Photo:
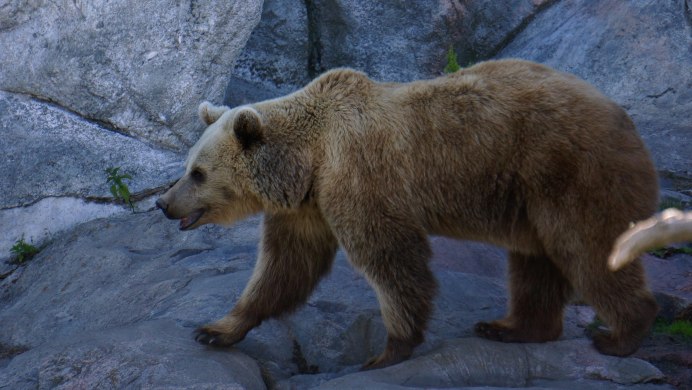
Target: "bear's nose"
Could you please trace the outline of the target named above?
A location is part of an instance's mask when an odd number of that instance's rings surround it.
[[[164,213],[165,214],[167,210],[168,206],[167,202],[161,198],[159,198],[155,203],[156,207],[162,210]]]

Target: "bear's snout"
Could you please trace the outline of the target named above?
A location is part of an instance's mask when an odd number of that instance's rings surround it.
[[[158,209],[161,209],[165,216],[170,219],[170,217],[167,212],[168,208],[168,203],[162,198],[160,198],[156,200],[155,204]]]

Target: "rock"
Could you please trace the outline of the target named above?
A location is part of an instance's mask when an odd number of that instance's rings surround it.
[[[503,279],[507,277],[507,252],[505,249],[477,242],[469,241],[461,241],[443,237],[432,236],[430,239],[433,250],[433,266],[444,270],[473,274],[492,278]]]
[[[659,170],[686,177],[688,181],[683,189],[688,190],[692,176],[692,156],[689,146],[692,142],[692,72],[692,36],[690,32],[690,7],[683,0],[656,2],[624,2],[616,0],[599,1],[579,0],[558,2],[535,17],[531,23],[500,51],[497,57],[517,57],[537,61],[577,75],[592,83],[627,110],[652,153]]]
[[[683,193],[678,192],[666,189],[667,188],[675,188],[675,183],[672,183],[667,180],[665,176],[660,178],[662,188],[660,198],[660,204],[659,206],[661,210],[672,207],[677,208],[683,210],[692,208],[692,196],[687,195]]]
[[[259,20],[262,0],[211,2],[161,0],[144,2],[99,0],[86,2],[58,2],[12,1],[0,7],[0,76],[0,90],[27,95],[55,104],[116,131],[179,150],[189,146],[198,138],[193,130],[199,127],[194,111],[203,99],[220,100],[227,80],[226,71],[233,63]]]
[[[267,0],[265,4],[261,20],[236,64],[224,99],[225,105],[234,106],[283,95],[301,87],[316,76],[331,68],[348,66],[365,72],[375,79],[383,81],[407,81],[440,75],[446,63],[446,52],[453,45],[460,55],[460,63],[465,64],[491,55],[513,31],[519,29],[538,12],[551,4],[546,0],[513,0],[508,4],[491,1],[432,2],[423,0],[409,1],[405,3],[387,2],[365,2],[345,0],[327,0],[289,1]]]
[[[139,199],[159,189],[165,188],[180,175],[183,155],[154,148],[139,140],[103,128],[59,107],[38,102],[25,96],[0,92],[0,130],[4,140],[0,147],[5,163],[0,166],[0,180],[4,189],[0,195],[0,219],[14,222],[0,224],[0,258],[6,258],[13,243],[22,237],[28,242],[39,244],[58,232],[90,219],[108,216],[128,211],[113,204],[105,168],[121,166],[121,173],[130,173],[134,177],[129,183],[129,189]]]
[[[508,3],[500,3],[492,1],[454,1],[432,2],[421,0],[398,3],[362,2],[346,0],[315,0],[314,4],[317,15],[315,28],[320,37],[321,49],[317,69],[324,70],[341,66],[349,66],[366,72],[373,78],[384,81],[408,81],[440,75],[446,63],[446,51],[453,45],[459,55],[459,63],[464,65],[490,55],[509,34],[550,2],[544,1],[514,0]]]
[[[660,380],[663,376],[659,370],[647,362],[637,359],[608,357],[600,354],[591,348],[582,340],[565,341],[535,345],[498,343],[474,338],[447,341],[443,347],[428,354],[384,369],[347,375],[321,384],[318,388],[323,389],[358,388],[436,388],[490,386],[499,388],[520,386],[527,387],[574,388],[572,383],[569,387],[553,381],[580,380],[599,388],[618,388],[613,384],[609,386],[608,382],[591,382],[591,380],[605,380],[619,384],[632,385]]]
[[[20,354],[5,367],[0,369],[0,382],[6,387],[14,389],[50,388],[97,388],[101,389],[136,388],[254,389],[266,389],[259,366],[253,359],[238,351],[207,350],[201,347],[190,337],[191,331],[170,321],[147,321],[128,326],[89,332]]]
[[[371,386],[536,386],[575,388],[575,383],[591,386],[641,382],[660,377],[656,370],[636,359],[619,359],[598,355],[584,336],[585,308],[573,305],[567,310],[564,336],[559,342],[536,345],[491,343],[472,336],[473,323],[503,317],[506,310],[506,279],[501,273],[503,250],[486,246],[491,276],[482,276],[483,246],[434,237],[432,266],[440,287],[424,344],[415,349],[413,360],[391,368],[373,377],[373,373],[355,373],[363,362],[383,349],[386,336],[374,291],[348,263],[344,253],[339,251],[332,272],[321,282],[304,307],[282,318],[267,320],[233,348],[215,351],[194,342],[192,332],[198,325],[221,318],[237,300],[250,277],[257,251],[260,216],[238,223],[231,228],[207,227],[182,233],[159,212],[144,212],[93,220],[57,237],[33,259],[0,278],[0,381],[14,387],[121,387],[130,382],[135,387],[198,386],[256,386],[262,382],[282,388],[310,388],[320,385],[332,388],[341,384]],[[408,383],[401,382],[405,372],[410,374]]]
[[[121,166],[121,172],[134,176],[127,184],[141,210],[153,207],[153,195],[168,187],[180,175],[184,154],[203,129],[196,115],[197,106],[203,99],[220,100],[227,80],[226,70],[232,65],[259,19],[262,2],[258,0],[211,3],[190,1],[112,2],[100,1],[70,2],[9,1],[0,6],[0,127],[5,141],[0,144],[0,152],[6,157],[0,168],[0,183],[5,190],[0,196],[0,218],[11,222],[0,226],[0,259],[7,259],[11,246],[19,239],[41,246],[58,232],[88,220],[127,212],[126,208],[116,206],[106,182],[105,168]]]
[[[311,81],[307,71],[309,58],[309,37],[306,2],[302,0],[265,0],[260,21],[237,60],[224,96],[224,103],[231,107],[263,100],[287,94]]]
[[[642,348],[633,355],[638,358],[646,360],[661,368],[664,372],[666,376],[666,382],[674,386],[679,389],[689,389],[692,385],[692,351],[690,345],[689,338],[679,335],[673,335],[662,333],[656,333],[646,340]]]
[[[257,219],[249,221],[250,225],[241,225],[234,231],[247,237],[230,237],[219,228],[205,228],[186,234],[179,233],[175,223],[167,220],[158,212],[148,212],[92,221],[56,238],[27,265],[17,270],[22,274],[12,281],[0,280],[0,301],[13,303],[4,307],[0,317],[3,330],[0,343],[34,347],[56,336],[70,337],[83,332],[130,324],[145,319],[172,318],[177,320],[202,321],[210,307],[218,311],[225,311],[231,303],[198,302],[184,305],[172,298],[190,291],[198,293],[200,289],[205,300],[213,299],[209,295],[223,291],[229,294],[229,287],[235,286],[238,294],[247,280],[254,254],[257,237]],[[222,237],[228,237],[225,247],[215,248],[214,243]],[[238,278],[236,283],[229,283],[228,278]],[[200,273],[205,275],[198,280],[192,280]],[[208,260],[199,265],[199,258]],[[232,251],[232,257],[223,251]],[[197,283],[207,283],[200,288]]]
[[[309,300],[307,306],[299,310],[288,319],[292,332],[300,343],[302,353],[309,364],[318,367],[319,372],[334,372],[350,367],[358,367],[369,358],[378,354],[384,349],[386,334],[374,292],[352,268],[344,262],[337,262],[335,269],[319,286]],[[476,322],[501,317],[505,310],[506,293],[503,284],[493,279],[462,273],[437,270],[436,275],[439,285],[439,291],[425,343],[416,350],[415,354],[423,354],[439,345],[444,340],[455,337],[472,335],[473,326]],[[458,261],[463,262],[464,258],[460,257]]]
[[[81,199],[72,197],[61,197],[57,198],[49,197],[25,207],[18,207],[0,210],[0,218],[7,221],[12,221],[12,223],[0,225],[0,261],[13,259],[14,255],[10,250],[19,240],[23,240],[27,243],[40,249],[48,241],[58,233],[69,229],[80,223],[97,218],[102,218],[129,212],[117,205],[88,202]]]
[[[644,254],[642,257],[644,261],[648,282],[652,290],[656,292],[655,296],[659,306],[659,311],[658,316],[663,319],[670,322],[677,318],[687,306],[692,305],[692,256],[684,254],[676,254],[664,259],[658,258],[649,254]]]

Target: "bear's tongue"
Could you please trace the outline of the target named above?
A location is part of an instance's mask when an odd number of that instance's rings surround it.
[[[201,217],[204,213],[204,210],[198,210],[191,214],[180,219],[179,228],[181,230],[185,230],[196,223]]]
[[[179,229],[183,230],[190,225],[190,218],[188,215],[187,217],[183,217],[180,221],[179,225]]]

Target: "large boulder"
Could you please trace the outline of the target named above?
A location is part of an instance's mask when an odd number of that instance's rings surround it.
[[[0,182],[4,189],[0,194],[0,219],[12,222],[0,224],[0,258],[7,257],[14,242],[23,237],[28,242],[38,243],[58,232],[90,219],[126,212],[127,210],[112,203],[105,168],[120,167],[122,173],[130,173],[133,177],[128,186],[137,199],[172,182],[181,171],[182,157],[174,152],[154,148],[140,140],[107,130],[70,112],[29,98],[25,96],[0,92],[0,132],[4,141],[0,147],[4,161],[0,166]]]
[[[455,339],[447,342],[440,348],[420,357],[384,369],[348,375],[318,384],[320,389],[371,388],[398,389],[423,388],[455,388],[491,386],[497,388],[530,387],[540,388],[571,389],[595,388],[602,389],[617,389],[624,385],[635,385],[639,383],[658,381],[663,378],[661,372],[649,363],[636,359],[623,359],[601,355],[589,347],[584,340],[574,340],[536,345],[494,343],[478,339]],[[659,389],[663,386],[647,385],[638,388]]]
[[[659,170],[688,178],[680,188],[692,192],[692,78],[692,34],[690,5],[685,0],[657,1],[652,2],[608,0],[601,1],[578,0],[558,2],[540,14],[499,52],[498,57],[517,57],[537,61],[577,75],[594,84],[628,111],[652,153]]]
[[[266,389],[259,366],[255,360],[238,351],[212,351],[191,347],[189,340],[190,332],[171,321],[152,321],[80,334],[72,338],[61,339],[44,347],[33,349],[18,356],[0,370],[0,381],[5,387],[14,389],[51,388],[73,389],[167,388],[222,389]]]
[[[226,88],[224,102],[231,106],[235,106],[267,99],[287,94],[305,85],[311,78],[307,71],[310,54],[309,32],[307,18],[306,0],[265,0],[263,7],[261,20],[253,32],[230,73],[230,80]]]
[[[320,39],[319,58],[316,62],[317,71],[342,66],[350,66],[366,72],[374,78],[383,81],[406,81],[440,75],[446,63],[446,53],[452,45],[459,55],[459,62],[463,65],[491,55],[512,33],[551,2],[544,0],[515,0],[500,2],[490,0],[474,1],[448,1],[434,2],[423,0],[400,2],[365,2],[349,0],[314,0],[315,28]]]
[[[116,205],[106,182],[105,168],[120,167],[120,173],[132,174],[133,179],[125,182],[137,201],[145,201],[138,209],[151,208],[151,196],[169,186],[180,174],[185,151],[198,137],[203,127],[196,116],[197,106],[204,99],[220,100],[229,77],[227,73],[259,20],[262,0],[211,2],[183,1],[99,1],[81,2],[11,1],[0,5],[0,130],[3,138],[0,146],[3,162],[0,166],[0,220],[12,222],[0,224],[0,258],[8,258],[11,245],[20,238],[39,246],[56,233],[87,220],[127,212],[126,208]]]
[[[0,90],[25,95],[56,104],[108,128],[158,144],[173,148],[185,148],[197,139],[192,131],[197,125],[193,114],[201,99],[220,99],[227,81],[227,71],[245,44],[261,13],[262,0],[242,1],[200,2],[191,0],[123,1],[96,0],[83,2],[11,1],[0,8]]]
[[[286,1],[266,0],[262,18],[232,72],[233,76],[227,88],[225,103],[232,106],[279,96],[301,87],[320,73],[331,68],[347,66],[361,70],[380,81],[407,81],[440,75],[446,63],[446,52],[454,46],[464,64],[493,54],[508,36],[551,2],[543,0],[514,0],[502,3],[490,0],[476,1],[433,2],[425,0],[401,2],[369,2],[345,0],[292,0]]]

